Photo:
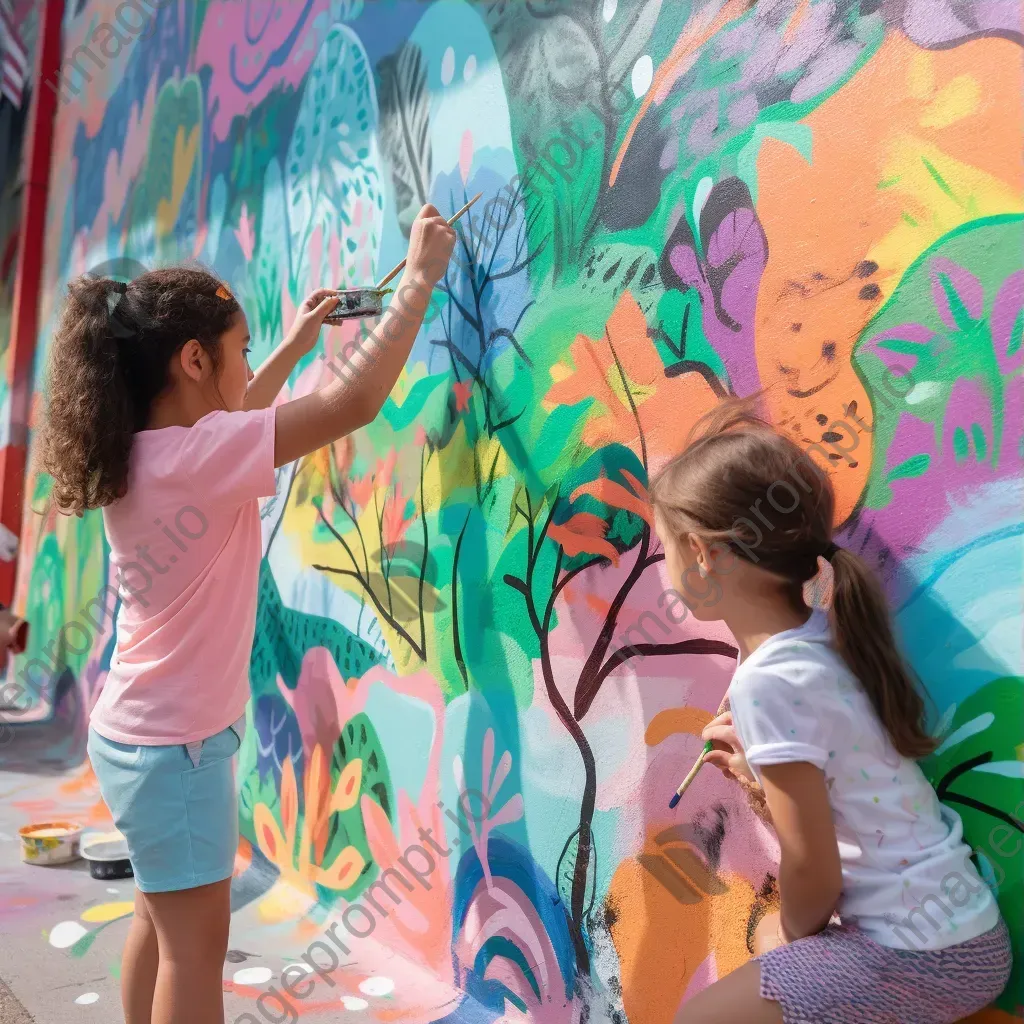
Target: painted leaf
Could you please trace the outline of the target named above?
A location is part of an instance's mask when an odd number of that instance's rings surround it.
[[[427,71],[420,46],[406,40],[395,54],[384,57],[378,62],[380,118],[379,137],[382,150],[390,166],[395,191],[398,222],[404,235],[409,237],[413,221],[421,208],[429,199],[432,176],[432,153],[430,139],[430,95],[427,84]]]
[[[282,771],[280,804],[282,824],[289,850],[294,850],[297,831],[298,809],[298,794],[293,761],[289,759],[285,761]]]
[[[984,315],[984,291],[981,283],[975,275],[946,257],[936,257],[930,263],[933,302],[947,328],[964,331],[969,330],[974,323]]]
[[[918,477],[922,475],[928,470],[932,457],[926,453],[921,453],[906,460],[893,467],[887,474],[886,479],[890,482],[897,479]]]
[[[653,526],[653,511],[649,503],[639,497],[623,486],[606,477],[602,477],[577,487],[570,498],[574,501],[583,494],[592,496],[612,507],[626,510],[635,513]]]
[[[254,809],[253,820],[257,843],[260,850],[272,863],[279,864],[287,863],[291,852],[277,823],[268,807],[264,804],[257,804]]]
[[[1024,860],[1018,852],[1024,835],[1024,782],[1020,770],[1022,752],[1020,723],[1024,718],[1024,678],[1004,677],[991,681],[958,704],[938,749],[920,765],[942,801],[950,805],[963,819],[964,839],[973,850],[985,880],[995,888],[1003,916],[1009,927],[1014,948],[1019,950],[1024,942]],[[996,1004],[1009,1013],[1016,1012],[1017,994],[1024,990],[1024,964],[1017,956],[1009,984]]]
[[[754,321],[760,282],[768,260],[767,239],[753,206],[749,188],[739,178],[729,177],[711,187],[699,214],[700,252],[685,213],[681,214],[671,234],[660,263],[661,277],[666,286],[683,292],[695,288],[700,298],[704,331],[708,340],[724,362],[734,391],[741,396],[756,393],[760,386],[754,349]]]
[[[330,802],[329,793],[329,779],[325,754],[319,743],[314,749],[309,761],[309,769],[306,777],[304,790],[305,794],[304,814],[299,863],[304,864],[309,862],[311,848],[315,859],[318,863],[322,858],[326,844]]]
[[[354,757],[345,767],[335,787],[331,802],[331,813],[347,811],[355,805],[359,797],[362,778],[362,760]]]
[[[548,535],[562,546],[567,555],[574,556],[581,554],[595,554],[602,555],[610,559],[614,565],[618,564],[618,552],[611,543],[605,540],[607,525],[600,517],[587,513],[576,513],[564,524],[551,526],[548,531]]]
[[[344,891],[351,888],[358,879],[366,863],[365,859],[355,847],[349,846],[342,850],[338,856],[328,868],[318,868],[315,873],[315,879],[318,884],[329,889]]]
[[[645,485],[641,483],[637,477],[628,470],[624,469],[620,472],[635,493],[639,496],[642,501],[650,503],[650,495]]]
[[[1011,331],[1006,350],[1006,356],[1010,357],[1016,354],[1021,348],[1024,337],[1024,308],[1018,314],[1014,325]]]

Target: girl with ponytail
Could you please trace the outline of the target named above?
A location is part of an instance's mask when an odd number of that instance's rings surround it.
[[[92,276],[72,281],[50,353],[46,414],[39,443],[42,468],[52,476],[54,505],[68,514],[101,507],[110,551],[110,587],[118,606],[115,654],[90,720],[88,754],[104,800],[127,843],[136,885],[135,911],[122,963],[122,999],[126,1024],[223,1024],[223,968],[230,924],[231,881],[238,844],[238,811],[233,766],[245,726],[262,546],[258,499],[276,494],[276,470],[371,422],[385,401],[407,359],[433,289],[446,271],[456,235],[435,208],[426,205],[414,223],[400,296],[413,288],[418,301],[392,304],[342,371],[313,394],[275,405],[276,397],[299,360],[315,349],[326,316],[338,306],[338,293],[323,289],[306,298],[288,335],[255,374],[249,367],[249,330],[243,310],[225,285],[207,271],[181,267],[143,273],[127,284]]]
[[[728,692],[729,710],[712,721],[703,734],[714,748],[706,759],[743,787],[775,828],[781,851],[777,934],[762,942],[761,955],[686,1002],[675,1019],[682,1024],[768,1024],[827,1021],[831,1024],[883,1024],[896,1020],[926,1024],[951,1024],[984,1007],[1000,994],[1010,975],[1009,937],[991,893],[971,860],[958,815],[940,803],[914,760],[932,752],[923,699],[897,647],[883,591],[865,562],[833,541],[834,496],[829,477],[795,444],[760,419],[750,402],[723,403],[698,425],[687,446],[651,481],[652,500],[669,576],[697,620],[723,620],[735,636],[741,656]]]

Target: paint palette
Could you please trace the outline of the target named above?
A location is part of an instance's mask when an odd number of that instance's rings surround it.
[[[351,319],[371,317],[381,315],[383,307],[383,298],[392,289],[372,288],[358,288],[340,290],[340,301],[334,312],[325,318],[324,322],[328,324],[336,324]]]
[[[90,873],[93,878],[104,880],[132,877],[133,871],[129,857],[127,842],[122,834],[116,831],[105,833],[93,833],[83,838],[81,846],[81,855],[89,863]]]
[[[77,823],[63,821],[30,824],[18,830],[22,846],[22,860],[27,864],[38,866],[49,866],[69,863],[78,859],[80,855],[80,843],[83,827]]]

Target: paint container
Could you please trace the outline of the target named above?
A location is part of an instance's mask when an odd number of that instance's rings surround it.
[[[81,846],[81,855],[89,863],[91,877],[102,880],[121,879],[132,877],[133,871],[129,857],[127,843],[123,835],[116,831],[105,833],[93,833],[83,838]]]
[[[80,843],[83,827],[76,823],[63,821],[32,824],[19,829],[22,846],[22,860],[27,864],[43,866],[49,866],[70,863],[80,858]]]
[[[340,290],[340,301],[334,312],[325,318],[324,322],[328,324],[340,323],[350,319],[372,317],[381,315],[383,307],[383,298],[391,289],[369,288]]]

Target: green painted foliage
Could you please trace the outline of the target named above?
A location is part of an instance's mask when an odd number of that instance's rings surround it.
[[[1002,913],[1009,926],[1016,955],[1014,974],[999,1005],[1013,1013],[1024,981],[1024,872],[1024,761],[1021,726],[1024,721],[1024,677],[1006,677],[994,680],[956,706],[942,733],[941,746],[921,766],[943,800],[963,818],[965,840],[974,850],[987,882],[996,889]]]

